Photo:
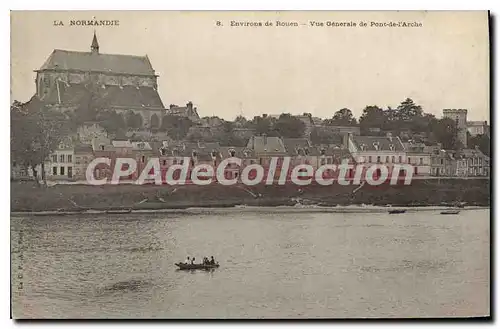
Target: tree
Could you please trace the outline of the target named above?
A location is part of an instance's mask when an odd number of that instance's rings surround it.
[[[248,124],[248,120],[244,117],[241,115],[240,115],[236,117],[234,121],[235,126],[239,127],[246,128]]]
[[[127,128],[138,129],[142,128],[143,124],[142,116],[139,114],[137,114],[132,111],[128,111],[125,115],[125,120]]]
[[[40,165],[41,171],[42,181],[45,181],[45,168],[44,163],[52,152],[57,148],[60,143],[69,133],[69,123],[67,117],[63,114],[57,111],[47,109],[41,101],[37,97],[33,97],[29,102],[23,104],[16,101],[11,105],[11,155],[13,160],[26,168],[31,167],[33,170],[33,175],[38,183],[37,165]]]
[[[357,125],[357,123],[356,119],[353,115],[351,110],[347,108],[343,108],[335,113],[331,119],[326,119],[325,122],[326,125],[335,126],[352,126]]]
[[[213,135],[213,140],[219,142],[221,146],[244,146],[246,145],[246,141],[244,139],[240,138],[234,134],[234,123],[226,121],[224,121],[222,125],[222,127],[219,132],[217,132],[214,137]]]
[[[341,144],[342,142],[342,137],[339,135],[324,129],[321,129],[315,128],[311,131],[310,138],[311,142],[314,144]]]
[[[359,121],[361,133],[363,135],[369,135],[374,134],[370,130],[370,128],[376,128],[383,129],[387,124],[387,118],[385,114],[383,109],[375,105],[371,105],[373,106],[368,106],[364,109]]]
[[[467,142],[468,148],[474,148],[477,146],[482,153],[488,156],[490,156],[490,152],[491,142],[490,138],[486,135],[481,135],[471,136],[470,133],[467,133]]]
[[[96,120],[98,113],[106,107],[104,103],[104,98],[99,94],[99,90],[97,85],[93,84],[85,85],[85,91],[83,95],[79,101],[79,104],[75,111],[74,120],[78,126],[88,121],[92,121]]]
[[[97,120],[100,121],[101,126],[110,134],[117,134],[121,132],[126,129],[127,125],[123,115],[119,114],[115,111],[111,111],[107,110],[108,111],[100,111],[97,117]]]
[[[423,111],[420,105],[415,104],[413,100],[409,98],[407,98],[398,106],[396,110],[399,121],[407,121],[405,122],[411,121],[418,117],[422,117],[423,115]]]
[[[166,131],[169,137],[175,140],[180,140],[185,138],[189,132],[189,128],[193,126],[194,124],[189,118],[180,116],[170,115],[165,115],[162,119],[160,130]]]
[[[301,120],[296,117],[289,114],[281,114],[279,118],[274,125],[273,130],[277,132],[281,137],[288,138],[299,138],[304,136],[305,128],[305,124]]]
[[[444,119],[437,120],[432,123],[433,126],[431,127],[433,140],[442,144],[442,149],[457,150],[464,148],[462,144],[458,138],[458,131],[457,126],[455,121],[449,118],[442,118]]]

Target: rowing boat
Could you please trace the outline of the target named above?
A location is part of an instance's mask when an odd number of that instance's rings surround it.
[[[218,263],[213,265],[195,264],[176,263],[174,264],[179,267],[180,270],[191,270],[200,269],[205,270],[217,268],[219,267],[219,264]]]
[[[389,214],[401,214],[406,212],[406,210],[389,210]]]
[[[459,214],[460,211],[458,210],[447,210],[440,212],[440,214],[445,215],[452,215]]]
[[[106,214],[127,214],[132,212],[132,209],[128,208],[130,209],[114,209],[106,210]]]

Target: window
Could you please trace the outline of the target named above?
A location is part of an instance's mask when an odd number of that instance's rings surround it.
[[[81,157],[76,156],[75,159],[75,164],[80,164]]]
[[[68,178],[72,178],[72,167],[68,167]]]
[[[142,156],[141,158],[141,162],[144,163],[145,161],[145,156]]]
[[[177,164],[177,159],[173,159],[172,163],[175,165]]]
[[[183,165],[184,161],[185,160],[180,160],[179,163],[181,165]]]
[[[100,145],[101,152],[102,151],[104,151],[105,147],[104,145]]]
[[[408,157],[408,163],[411,163],[411,159],[412,158]]]
[[[68,162],[72,162],[72,155],[67,155],[67,158]]]
[[[423,158],[420,158],[419,161],[420,165],[423,165]]]
[[[321,165],[325,165],[326,163],[326,159],[322,158],[321,161]]]
[[[60,167],[60,175],[63,175],[61,176],[65,175],[65,168],[64,167]]]
[[[389,163],[389,156],[387,156],[386,159],[386,163]]]
[[[368,162],[371,163],[372,161],[372,156],[369,156],[368,158]]]
[[[64,155],[65,154],[61,154],[59,157],[59,162],[64,163],[65,162],[64,159],[65,161]]]
[[[332,158],[327,158],[327,164],[332,164],[333,160]]]
[[[53,175],[57,175],[57,167],[53,167],[52,169],[52,173]]]
[[[399,163],[402,163],[402,156],[399,156]]]
[[[52,155],[52,161],[53,163],[57,163],[57,155]]]
[[[444,164],[444,160],[442,159],[440,159],[440,164],[443,165]]]
[[[392,163],[395,163],[395,156],[392,156]]]
[[[381,157],[379,156],[377,156],[377,163],[380,163],[381,161]]]
[[[166,166],[166,160],[163,160],[162,164],[163,162],[163,166]]]

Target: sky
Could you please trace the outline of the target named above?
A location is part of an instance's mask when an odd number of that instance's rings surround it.
[[[489,120],[489,40],[487,12],[427,12],[339,11],[275,12],[271,11],[239,12],[114,11],[72,12],[31,11],[27,12],[11,12],[11,100],[27,101],[35,92],[35,70],[41,67],[54,49],[89,51],[94,29],[98,37],[101,53],[147,55],[158,75],[159,92],[165,106],[172,104],[183,105],[192,100],[201,117],[215,115],[230,120],[241,114],[249,118],[256,115],[286,113],[299,114],[306,112],[328,119],[340,108],[350,108],[357,118],[365,106],[395,107],[409,96],[427,112],[440,117],[444,108],[468,108],[468,120]],[[70,26],[70,20],[93,19],[102,20],[119,20],[119,26]],[[420,23],[422,27],[372,27],[372,23],[411,22]],[[232,22],[272,22],[274,26],[230,26]],[[356,22],[356,27],[328,27],[326,22]],[[299,26],[275,26],[277,22],[297,22]],[[311,22],[323,22],[324,26],[311,26]],[[55,26],[54,21],[62,21],[65,26]],[[369,26],[361,27],[359,22],[366,22]]]

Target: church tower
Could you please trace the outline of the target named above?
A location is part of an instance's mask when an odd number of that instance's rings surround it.
[[[91,53],[99,54],[99,46],[96,35],[96,34],[94,30],[94,34],[91,46]]]

